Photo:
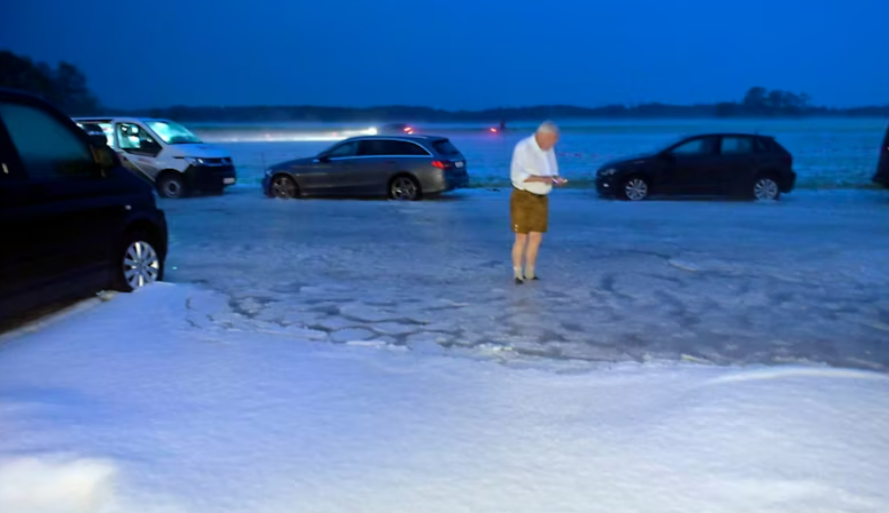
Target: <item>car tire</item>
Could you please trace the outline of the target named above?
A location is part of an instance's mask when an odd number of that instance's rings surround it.
[[[170,199],[179,199],[184,197],[187,195],[187,191],[184,178],[181,174],[173,172],[169,172],[162,175],[157,182],[157,186],[158,194],[162,197]]]
[[[618,194],[621,199],[631,201],[641,201],[647,199],[650,193],[650,183],[645,177],[638,175],[634,175],[628,177],[622,181]]]
[[[158,250],[158,243],[145,231],[137,230],[127,233],[115,255],[115,277],[113,289],[123,292],[131,292],[155,282],[164,280],[164,261]]]
[[[755,180],[751,191],[753,199],[756,201],[775,201],[780,200],[781,192],[778,180],[774,175],[762,175]]]
[[[420,185],[416,179],[409,175],[404,174],[396,176],[392,179],[389,185],[389,195],[390,199],[402,201],[416,201],[422,198],[422,193]]]
[[[299,195],[299,189],[297,184],[294,179],[286,175],[280,174],[273,177],[270,184],[268,193],[269,197],[281,199],[296,199]]]

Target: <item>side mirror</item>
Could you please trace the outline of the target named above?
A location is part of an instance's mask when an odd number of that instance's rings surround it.
[[[327,155],[320,155],[316,157],[316,161],[323,163],[331,162],[330,161],[330,157]]]
[[[671,152],[664,152],[660,154],[660,158],[665,161],[668,162],[675,162],[675,155]]]

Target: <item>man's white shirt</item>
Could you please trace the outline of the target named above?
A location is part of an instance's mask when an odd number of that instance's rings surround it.
[[[511,180],[514,187],[539,195],[545,195],[551,193],[552,185],[548,183],[536,182],[525,182],[526,179],[532,176],[558,176],[558,167],[555,154],[552,149],[545,151],[540,148],[533,135],[517,143],[514,151],[511,164]]]

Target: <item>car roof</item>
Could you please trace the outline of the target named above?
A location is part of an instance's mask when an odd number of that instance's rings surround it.
[[[92,117],[78,117],[72,118],[75,122],[84,123],[99,123],[122,122],[128,123],[137,122],[162,122],[167,123],[171,122],[170,120],[158,118],[140,117],[127,117],[105,116],[94,116]]]
[[[39,99],[39,97],[31,93],[19,90],[4,87],[0,87],[0,93],[4,96],[25,98],[32,99]]]
[[[719,136],[727,137],[758,137],[773,138],[773,136],[765,134],[744,132],[713,132],[709,133],[698,133],[690,134],[683,136],[683,139],[691,139],[695,138]]]
[[[446,140],[448,139],[442,136],[426,135],[376,135],[374,136],[356,136],[345,140],[349,141],[370,140],[401,140],[418,143],[423,142],[434,142]]]

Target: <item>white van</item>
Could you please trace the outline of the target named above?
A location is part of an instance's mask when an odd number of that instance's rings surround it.
[[[108,146],[117,152],[125,166],[140,173],[155,183],[160,196],[171,198],[179,198],[195,193],[222,193],[225,187],[232,185],[236,182],[236,173],[229,152],[221,147],[204,143],[184,126],[168,120],[144,118],[73,118],[78,125],[89,133],[104,132]]]

